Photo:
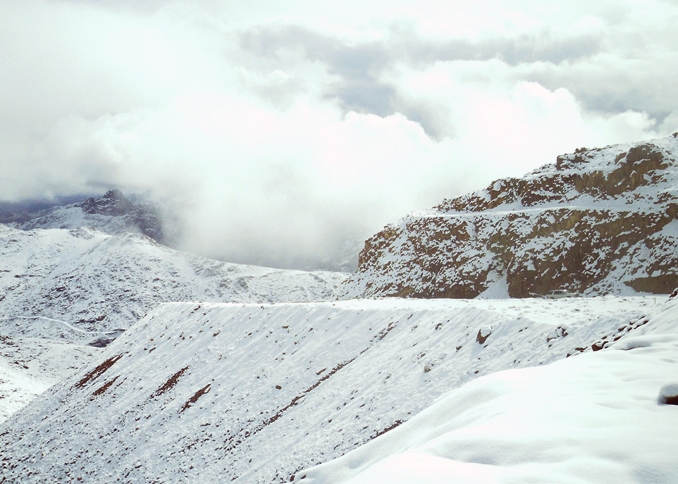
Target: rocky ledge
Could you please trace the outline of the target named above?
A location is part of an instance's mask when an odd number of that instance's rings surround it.
[[[151,204],[147,202],[143,202],[135,204],[125,197],[120,190],[114,189],[108,191],[100,198],[89,198],[82,202],[80,206],[83,212],[92,215],[97,214],[124,218],[129,226],[136,227],[145,235],[159,242],[163,242],[163,230],[155,207]]]
[[[580,148],[573,153],[559,156],[555,164],[546,165],[523,177],[498,180],[483,190],[444,201],[432,210],[411,214],[368,239],[360,255],[358,271],[343,284],[339,297],[367,297],[472,298],[477,296],[506,293],[513,298],[543,295],[552,289],[567,288],[581,294],[622,294],[636,291],[668,295],[678,282],[678,132],[671,137],[641,143],[592,149]]]

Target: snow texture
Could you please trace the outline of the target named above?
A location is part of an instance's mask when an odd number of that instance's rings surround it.
[[[42,316],[68,322],[75,327],[88,331],[105,331],[129,327],[162,301],[201,300],[215,302],[303,302],[329,299],[346,275],[341,273],[292,271],[225,263],[170,249],[142,235],[130,233],[116,236],[85,228],[21,231],[0,224],[0,316],[6,320],[26,316]],[[73,336],[73,332],[56,324],[56,328]]]
[[[661,385],[678,375],[678,301],[667,303],[641,330],[633,346],[621,341],[612,350],[589,354],[537,368],[504,371],[480,378],[443,396],[434,404],[395,430],[334,461],[300,472],[300,481],[309,484],[363,484],[367,483],[396,484],[417,482],[421,484],[456,483],[526,483],[531,482],[568,483],[617,483],[621,482],[662,483],[678,482],[678,440],[674,437],[678,423],[678,408],[665,405],[667,398],[678,395],[678,384]],[[655,398],[660,387],[659,403]]]
[[[86,357],[97,354],[96,349],[87,344],[104,345],[162,302],[184,300],[201,300],[217,302],[250,302],[312,301],[332,298],[336,287],[347,276],[342,273],[290,271],[225,263],[170,249],[139,233],[108,234],[88,228],[19,230],[0,224],[0,422],[45,389],[89,362]]]
[[[301,478],[300,470],[339,457],[383,434],[389,435],[451,389],[500,370],[541,365],[582,353],[607,352],[614,341],[640,333],[648,324],[644,315],[667,298],[609,298],[560,300],[375,300],[290,304],[256,304],[170,303],[159,306],[107,347],[88,368],[50,388],[0,427],[0,448],[4,448],[2,471],[8,482],[78,482],[213,482],[272,483]],[[318,482],[337,482],[315,470]],[[648,395],[656,402],[658,386]],[[480,405],[486,397],[473,397]]]

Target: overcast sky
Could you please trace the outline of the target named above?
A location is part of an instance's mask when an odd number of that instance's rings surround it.
[[[535,0],[412,1],[148,0],[1,0],[0,11],[0,199],[13,200],[99,192],[116,186],[125,192],[146,192],[172,208],[182,229],[181,248],[231,261],[302,267],[335,253],[348,238],[365,238],[410,211],[427,208],[448,197],[483,187],[496,178],[521,175],[573,149],[665,136],[678,129],[678,0],[551,1]]]

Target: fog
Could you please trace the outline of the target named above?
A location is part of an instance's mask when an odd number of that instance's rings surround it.
[[[678,30],[678,1],[553,2],[441,1],[344,2],[329,6],[317,2],[119,1],[4,1],[0,7],[0,201],[19,201],[103,192],[110,188],[149,195],[169,212],[176,246],[200,254],[236,262],[300,268],[320,267],[355,250],[356,244],[410,211],[430,208],[444,198],[481,188],[496,178],[521,175],[575,148],[654,138],[678,130]]]

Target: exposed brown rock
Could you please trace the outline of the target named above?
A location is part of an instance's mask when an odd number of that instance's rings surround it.
[[[573,291],[600,294],[619,292],[628,286],[639,292],[670,293],[678,284],[678,241],[673,230],[663,230],[678,217],[678,191],[676,184],[678,144],[669,138],[655,143],[578,150],[572,154],[559,156],[555,165],[548,165],[520,179],[510,178],[493,182],[487,189],[445,201],[429,212],[409,216],[368,239],[360,256],[358,271],[343,285],[343,297],[367,297],[386,296],[432,298],[472,298],[478,296],[494,281],[506,281],[510,297],[526,297],[545,294],[551,290],[565,287]]]

